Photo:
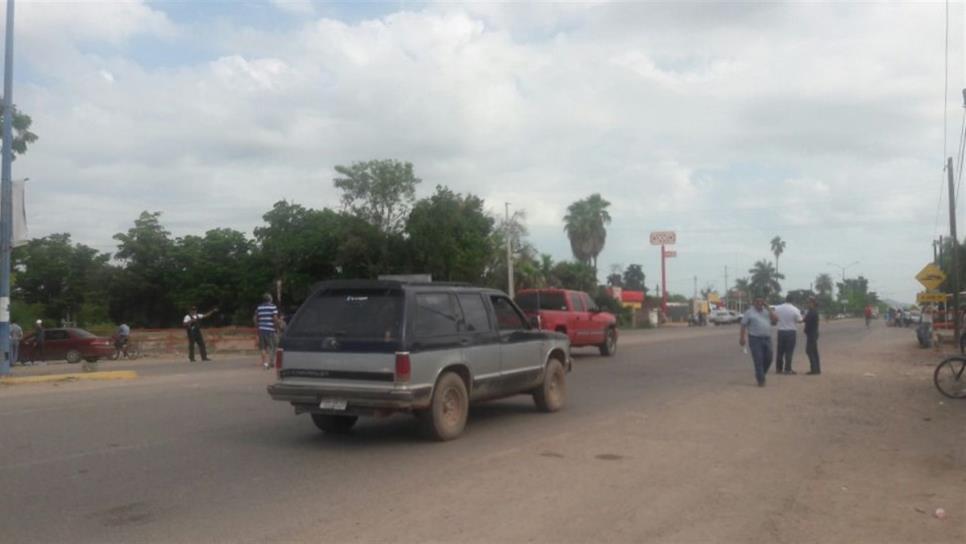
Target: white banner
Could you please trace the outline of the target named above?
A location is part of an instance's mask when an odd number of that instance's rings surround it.
[[[26,244],[29,239],[29,235],[27,227],[25,205],[25,180],[15,180],[12,184],[12,207],[13,223],[11,243],[12,241],[12,247],[18,247]]]

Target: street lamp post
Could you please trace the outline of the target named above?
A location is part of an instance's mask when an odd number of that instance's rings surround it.
[[[12,362],[10,357],[10,267],[12,240],[12,184],[11,169],[13,156],[12,133],[13,103],[12,99],[13,55],[13,32],[14,0],[7,0],[4,63],[2,138],[2,165],[0,175],[0,375],[9,374]]]

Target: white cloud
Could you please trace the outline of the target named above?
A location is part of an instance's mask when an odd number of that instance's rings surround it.
[[[71,231],[79,240],[110,251],[112,234],[127,228],[140,209],[159,209],[177,235],[226,225],[249,231],[276,199],[287,198],[314,207],[338,204],[331,182],[332,166],[382,156],[413,161],[428,195],[437,183],[482,196],[496,213],[506,200],[527,211],[534,244],[561,259],[570,255],[560,222],[568,203],[597,191],[613,203],[611,231],[601,264],[643,262],[651,285],[657,268],[645,240],[649,229],[680,229],[678,274],[717,282],[724,264],[742,270],[768,254],[768,240],[777,233],[787,239],[788,287],[802,287],[839,254],[861,253],[871,272],[888,266],[890,290],[909,295],[934,229],[941,161],[942,8],[930,5],[598,4],[445,3],[356,22],[307,18],[290,31],[217,19],[207,33],[179,27],[162,12],[143,3],[25,4],[17,15],[25,46],[18,50],[31,79],[17,88],[18,103],[33,116],[40,140],[14,168],[31,179],[32,232]],[[147,39],[159,47],[209,51],[193,60],[154,66],[130,43]],[[278,8],[311,16],[307,2],[275,2]],[[962,47],[956,47],[950,65],[961,66]],[[962,75],[954,72],[950,88],[962,87]],[[70,203],[82,203],[88,212],[79,217]],[[961,114],[953,107],[951,140]]]
[[[310,0],[270,0],[272,5],[283,11],[297,15],[314,15],[316,11],[314,6]]]

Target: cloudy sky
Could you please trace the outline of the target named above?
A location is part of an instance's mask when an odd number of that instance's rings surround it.
[[[527,212],[531,243],[558,259],[571,257],[561,220],[569,203],[597,191],[612,203],[607,245],[599,259],[602,277],[614,264],[642,263],[651,287],[659,278],[659,253],[647,240],[650,230],[676,229],[678,257],[669,263],[669,288],[690,295],[694,281],[722,288],[726,266],[731,280],[758,259],[770,258],[769,239],[778,234],[788,242],[780,263],[787,288],[807,288],[819,272],[842,273],[828,262],[849,265],[847,275],[863,274],[886,297],[911,301],[919,287],[912,277],[932,256],[931,239],[948,231],[943,166],[944,156],[958,154],[963,114],[963,4],[950,5],[948,109],[944,139],[945,5],[941,3],[766,3],[594,2],[529,3],[248,1],[60,2],[17,2],[15,102],[31,116],[40,139],[14,166],[14,178],[28,177],[28,221],[35,237],[61,231],[103,251],[116,250],[112,235],[127,229],[141,210],[163,211],[163,223],[177,236],[228,226],[250,233],[274,202],[283,198],[314,208],[339,205],[332,181],[333,165],[379,157],[413,161],[425,196],[438,184],[482,196],[495,214],[507,203]]]

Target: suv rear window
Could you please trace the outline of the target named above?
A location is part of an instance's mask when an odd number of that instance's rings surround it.
[[[361,344],[387,344],[397,345],[401,337],[403,294],[400,290],[384,289],[333,289],[320,292],[305,302],[286,331],[286,336],[294,338],[333,338],[345,347]]]
[[[525,311],[530,312],[536,312],[539,304],[539,310],[550,311],[568,311],[563,292],[531,292],[518,295],[515,299],[518,306]]]

